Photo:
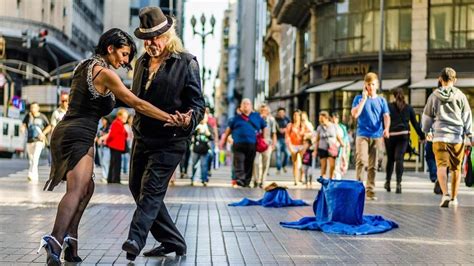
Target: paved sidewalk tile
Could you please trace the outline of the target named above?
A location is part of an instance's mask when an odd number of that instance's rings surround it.
[[[313,216],[312,206],[291,208],[229,207],[228,203],[238,201],[243,197],[260,198],[264,191],[260,189],[240,188],[234,189],[229,186],[229,168],[215,169],[208,187],[197,186],[189,187],[189,180],[177,179],[176,184],[167,191],[166,202],[170,214],[185,237],[188,246],[187,257],[176,257],[172,254],[162,258],[137,257],[134,265],[358,265],[474,265],[474,190],[461,185],[459,198],[460,204],[457,208],[438,208],[439,196],[432,194],[432,184],[421,176],[407,174],[402,195],[384,192],[382,178],[378,177],[376,187],[378,200],[365,205],[365,214],[379,214],[398,223],[400,228],[379,235],[359,236],[331,235],[315,231],[303,231],[284,228],[279,225],[279,221],[293,221],[305,216]],[[24,171],[0,178],[0,265],[43,265],[46,258],[44,250],[36,254],[41,236],[51,231],[56,213],[56,208],[65,190],[64,184],[52,192],[41,191],[42,183],[37,185],[27,184]],[[129,264],[120,246],[127,236],[129,225],[135,206],[127,185],[108,185],[101,182],[98,174],[95,193],[81,223],[79,233],[79,253],[84,259],[83,265],[125,265]],[[291,187],[289,191],[293,198],[301,198],[312,204],[318,189],[306,189],[301,185],[294,187],[289,176],[275,176],[273,168],[269,179]],[[160,245],[149,235],[145,250]],[[46,178],[49,168],[43,165],[39,170],[43,182]]]

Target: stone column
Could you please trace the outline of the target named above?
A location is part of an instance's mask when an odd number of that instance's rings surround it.
[[[411,56],[411,82],[413,83],[425,79],[427,74],[427,59],[426,55],[428,51],[428,31],[429,27],[428,23],[429,5],[428,0],[414,0],[412,3],[412,33]],[[426,91],[422,89],[411,90],[411,104],[415,107],[424,107],[426,96]]]

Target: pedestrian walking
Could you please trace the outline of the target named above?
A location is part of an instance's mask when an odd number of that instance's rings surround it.
[[[102,117],[100,120],[100,124],[97,133],[96,137],[97,151],[102,172],[102,177],[105,183],[106,179],[107,180],[110,164],[110,150],[105,143],[107,138],[107,136],[110,130],[109,119],[108,121],[107,117]]]
[[[286,143],[286,126],[290,123],[290,119],[286,115],[286,109],[282,107],[279,107],[275,119],[277,123],[277,135],[276,156],[276,160],[277,174],[281,174],[280,173],[282,169],[285,174],[286,172],[286,166],[288,162],[289,152]]]
[[[218,141],[219,140],[218,129],[217,119],[212,115],[210,107],[206,107],[205,111],[207,115],[208,127],[210,128],[212,135],[212,137],[209,143],[210,145],[210,151],[208,161],[208,176],[212,176],[212,169],[216,167],[218,159],[217,157],[218,151],[216,148],[216,141]]]
[[[193,135],[192,148],[193,152],[192,157],[192,167],[191,186],[195,185],[194,184],[194,180],[197,169],[197,165],[200,161],[201,181],[203,186],[207,186],[208,181],[208,163],[211,151],[211,142],[213,138],[213,134],[211,133],[211,129],[208,124],[207,118],[208,118],[206,113],[200,123],[196,128]]]
[[[306,188],[311,188],[312,186],[313,172],[312,174],[313,159],[315,152],[313,148],[311,147],[313,147],[311,139],[306,139],[304,140],[303,151],[303,155],[302,160],[304,176],[304,183],[306,186]]]
[[[129,170],[130,158],[130,154],[131,148],[133,141],[133,133],[132,129],[133,121],[133,115],[129,115],[127,121],[124,125],[125,130],[127,134],[126,144],[124,153],[122,155],[122,164],[121,169],[123,174],[128,174]]]
[[[466,95],[460,90],[454,86],[456,82],[456,73],[454,69],[447,67],[442,70],[438,78],[441,84],[429,97],[425,106],[422,118],[422,129],[433,142],[432,146],[436,161],[437,169],[437,178],[443,195],[441,200],[440,207],[458,206],[458,201],[457,196],[460,183],[461,171],[461,167],[464,156],[464,142],[465,137],[472,139],[472,112]],[[449,193],[447,181],[447,172],[448,168],[451,176],[451,194]]]
[[[52,113],[50,121],[51,123],[51,131],[52,133],[54,129],[57,125],[63,118],[67,111],[69,106],[69,95],[67,94],[61,94],[60,99],[60,104],[58,108]]]
[[[116,119],[112,122],[109,133],[107,136],[106,144],[110,151],[110,164],[107,179],[107,183],[120,183],[120,179],[122,162],[122,154],[125,153],[127,144],[127,132],[124,125],[128,119],[128,113],[126,109],[120,108],[117,112]]]
[[[252,103],[249,98],[244,98],[240,105],[240,114],[236,115],[230,120],[222,138],[221,137],[220,149],[223,149],[229,135],[232,134],[233,143],[232,147],[233,157],[233,165],[235,173],[237,185],[243,187],[249,187],[252,177],[253,166],[256,153],[257,134],[261,131],[263,131],[263,135],[269,134],[266,131],[268,130],[266,122],[261,117],[259,113],[253,111]]]
[[[338,113],[334,112],[331,116],[333,123],[338,126],[338,135],[341,135],[344,145],[339,147],[339,152],[335,164],[334,178],[340,180],[346,174],[349,167],[351,151],[351,143],[349,134],[347,128],[347,126],[340,121]]]
[[[270,165],[271,157],[272,153],[276,146],[277,139],[276,134],[277,130],[276,123],[275,119],[271,115],[271,111],[268,105],[262,104],[259,109],[260,116],[266,122],[268,129],[266,132],[267,134],[263,136],[268,147],[265,151],[261,152],[257,152],[255,159],[253,168],[252,177],[254,183],[254,187],[263,188],[263,184],[268,173]]]
[[[40,112],[40,108],[38,103],[32,102],[30,105],[30,111],[28,112],[23,120],[22,128],[22,132],[27,132],[27,152],[29,163],[28,175],[27,179],[34,184],[38,184],[39,176],[38,169],[40,156],[42,151],[46,145],[47,140],[46,135],[51,131],[51,127],[49,121],[45,115]]]
[[[357,119],[356,144],[356,176],[357,180],[362,180],[363,169],[367,169],[366,196],[367,200],[376,200],[374,188],[375,188],[375,180],[377,167],[378,147],[383,143],[382,138],[389,138],[390,116],[387,101],[382,97],[377,95],[377,91],[379,84],[377,74],[370,72],[364,76],[364,86],[362,95],[357,95],[353,101],[351,113],[354,119]]]
[[[404,162],[404,155],[410,142],[410,122],[423,143],[425,137],[416,118],[413,108],[405,102],[405,98],[403,93],[403,89],[398,88],[392,91],[395,101],[389,104],[390,118],[391,120],[389,133],[390,137],[385,140],[385,144],[387,156],[386,173],[386,180],[384,186],[388,193],[391,191],[391,187],[390,183],[395,164],[396,179],[396,193],[402,193],[401,185],[404,168],[403,164]]]
[[[145,246],[149,232],[161,244],[157,247],[142,254],[146,256],[162,256],[174,252],[178,256],[186,254],[187,247],[184,238],[177,228],[169,214],[164,201],[168,185],[178,165],[186,151],[186,144],[189,140],[195,128],[203,118],[204,110],[204,99],[202,94],[199,67],[195,56],[186,52],[176,32],[176,21],[169,16],[165,16],[159,7],[144,7],[139,12],[140,25],[134,32],[135,36],[144,42],[145,53],[137,60],[133,78],[132,92],[141,98],[164,110],[177,113],[172,118],[176,127],[168,127],[161,121],[139,113],[135,115],[133,123],[134,137],[134,143],[132,148],[129,181],[129,187],[137,206],[131,222],[127,240],[123,243],[122,248],[126,253],[127,259],[134,260]]]
[[[291,157],[293,168],[294,185],[296,186],[298,182],[302,182],[303,170],[301,166],[301,162],[303,147],[303,143],[305,136],[310,133],[308,127],[302,123],[300,110],[295,110],[293,114],[291,123],[288,124],[286,128],[286,144],[289,150]]]
[[[191,139],[186,142],[186,147],[185,152],[183,155],[183,157],[179,164],[180,173],[180,177],[181,179],[189,177],[188,176],[188,169],[189,163],[191,156]]]
[[[111,66],[116,69],[123,66],[128,68],[136,50],[132,37],[122,30],[114,28],[109,30],[101,35],[93,57],[83,61],[76,67],[72,78],[70,99],[68,111],[61,122],[57,125],[53,133],[51,146],[52,154],[52,162],[49,180],[45,184],[44,189],[53,190],[62,180],[68,180],[66,192],[59,204],[52,233],[41,238],[41,246],[45,248],[47,255],[46,261],[48,265],[61,265],[60,257],[63,253],[65,262],[79,262],[83,260],[77,254],[78,242],[78,228],[83,213],[89,202],[94,190],[93,172],[94,160],[94,142],[100,118],[110,113],[115,105],[115,97],[145,115],[158,119],[171,126],[176,126],[169,114],[162,111],[153,105],[136,97],[125,87],[116,73],[108,68]]]
[[[326,178],[326,170],[329,169],[329,178],[333,179],[335,175],[335,161],[339,154],[340,147],[344,147],[345,145],[342,139],[342,134],[339,134],[338,126],[330,121],[329,113],[325,111],[321,111],[319,114],[319,121],[320,125],[318,126],[316,131],[315,154],[320,158],[321,170],[321,177]]]

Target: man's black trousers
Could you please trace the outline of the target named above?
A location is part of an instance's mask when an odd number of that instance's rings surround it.
[[[256,143],[234,143],[232,148],[233,154],[233,165],[236,177],[237,183],[239,186],[248,187],[251,181],[252,177],[252,173],[254,161],[256,154]]]
[[[182,158],[186,148],[186,140],[175,141],[167,139],[157,144],[151,145],[140,140],[135,140],[132,149],[130,170],[129,187],[137,205],[131,224],[128,239],[136,240],[141,251],[145,245],[148,234],[150,231],[155,239],[163,245],[175,249],[186,251],[186,246],[184,238],[178,230],[173,222],[163,201],[167,190],[169,181],[171,177]]]

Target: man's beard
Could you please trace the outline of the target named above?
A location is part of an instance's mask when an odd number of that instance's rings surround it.
[[[147,53],[150,57],[159,57],[163,52],[163,50],[156,46],[152,45],[145,48],[145,49]]]

